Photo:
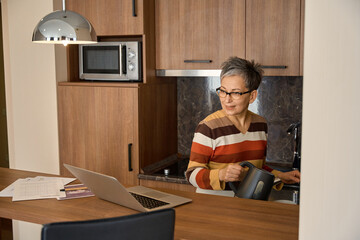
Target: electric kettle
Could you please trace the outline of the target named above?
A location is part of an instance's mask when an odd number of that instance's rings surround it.
[[[234,192],[236,197],[243,198],[261,200],[268,200],[270,194],[273,186],[275,176],[269,172],[263,170],[256,167],[252,164],[248,162],[241,162],[239,166],[245,167],[245,166],[249,168],[249,170],[243,181],[239,182],[229,182],[229,186]]]

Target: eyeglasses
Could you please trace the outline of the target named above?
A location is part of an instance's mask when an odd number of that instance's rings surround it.
[[[251,91],[251,90],[244,92],[226,92],[224,89],[223,91],[220,87],[216,89],[217,95],[222,98],[225,98],[228,94],[232,99],[236,100],[241,98],[239,97],[244,94],[250,93]]]

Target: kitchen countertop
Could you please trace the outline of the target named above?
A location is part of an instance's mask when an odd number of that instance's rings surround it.
[[[138,178],[140,179],[158,181],[173,183],[186,184],[190,184],[185,177],[185,172],[189,163],[189,158],[185,157],[178,156],[176,153],[160,161],[150,165],[142,169],[142,173],[138,174]],[[165,174],[165,168],[168,172],[168,174]]]
[[[144,173],[138,174],[138,178],[142,180],[148,180],[162,182],[180,184],[191,185],[187,180],[184,173],[187,167],[189,159],[187,158],[180,158],[175,156],[171,156],[163,161],[149,167],[145,169],[147,171]],[[300,196],[300,185],[284,185],[282,191],[277,191],[273,189],[269,197],[269,201],[276,201],[280,200],[285,201],[288,203],[299,204]],[[268,166],[274,169],[282,171],[287,171],[292,170],[291,166],[283,166],[271,163],[267,163],[267,167]],[[165,175],[165,168],[169,171],[169,175]]]
[[[147,180],[159,181],[172,183],[185,184],[190,184],[186,179],[185,177],[173,176],[168,176],[157,174],[138,174],[138,178],[140,179]]]
[[[144,168],[142,173],[138,174],[138,179],[149,180],[167,182],[171,183],[186,184],[190,184],[185,177],[185,172],[187,168],[189,159],[188,157],[182,157],[175,154],[169,157],[162,160]],[[287,171],[292,170],[290,166],[284,166],[272,163],[267,163],[267,166],[277,170],[283,171]],[[170,171],[168,175],[165,175],[165,169],[168,169]]]
[[[189,158],[185,157],[178,156],[176,153],[160,161],[150,165],[142,169],[142,173],[138,174],[139,179],[159,181],[172,183],[185,184],[190,184],[185,177],[185,172],[188,166]],[[168,175],[165,175],[164,169],[167,169],[169,171]]]

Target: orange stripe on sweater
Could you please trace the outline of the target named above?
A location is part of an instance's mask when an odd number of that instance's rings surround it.
[[[196,176],[196,181],[199,187],[203,189],[212,189],[211,185],[210,184],[210,170],[204,169],[203,169],[199,171]]]
[[[239,143],[231,144],[218,147],[217,147],[214,155],[216,156],[221,155],[229,155],[243,152],[248,151],[257,151],[266,148],[266,143],[268,142],[263,140],[259,140],[257,141],[246,141]]]
[[[197,153],[204,155],[208,155],[208,156],[212,155],[213,150],[212,149],[211,147],[205,146],[196,142],[193,142],[192,144],[191,151]]]
[[[234,163],[243,161],[252,160],[264,159],[265,155],[266,154],[264,149],[261,150],[249,151],[240,152],[229,155],[218,155],[211,159],[211,161],[218,163]]]

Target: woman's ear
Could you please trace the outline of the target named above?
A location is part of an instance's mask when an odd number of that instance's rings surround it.
[[[252,103],[256,100],[258,92],[256,91],[258,90],[253,90],[250,94],[250,99],[249,103],[251,104]]]

